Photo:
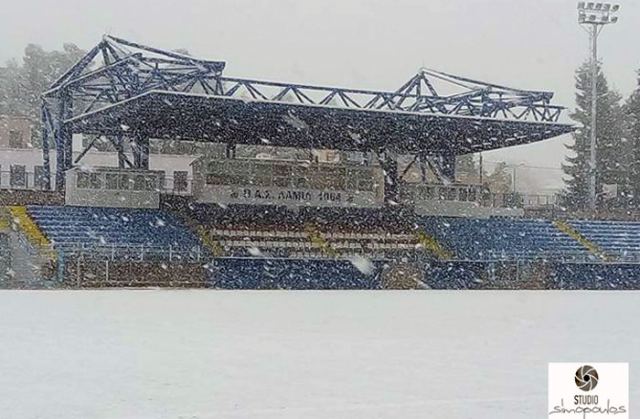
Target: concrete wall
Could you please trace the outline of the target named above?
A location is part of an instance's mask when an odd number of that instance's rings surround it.
[[[79,169],[70,169],[66,174],[65,204],[72,206],[87,206],[121,208],[159,208],[159,199],[160,193],[158,189],[154,190],[144,190],[106,189],[105,186],[104,176],[102,176],[102,189],[85,189],[77,187],[77,174],[83,171]],[[136,170],[127,170],[123,172],[133,176],[141,174],[152,175],[154,172]],[[97,169],[93,173],[102,175],[108,173],[123,173],[120,169],[114,170]],[[157,178],[156,185],[158,184],[160,176],[160,172],[155,172]]]
[[[10,179],[10,165],[24,165],[27,173],[27,187],[32,188],[35,183],[34,178],[35,166],[43,166],[42,149],[24,149],[4,148],[0,148],[0,189],[7,189],[11,188]],[[176,171],[186,171],[189,182],[192,177],[191,162],[197,157],[184,155],[159,155],[151,154],[150,159],[150,170],[159,170],[165,172],[166,186],[169,190],[173,190],[173,179]],[[103,152],[91,151],[80,161],[80,167],[118,167],[117,152]],[[55,173],[56,157],[54,151],[50,151],[50,158],[52,173],[52,186]],[[79,155],[80,151],[74,151],[74,160]],[[133,157],[129,154],[128,159],[132,161]]]

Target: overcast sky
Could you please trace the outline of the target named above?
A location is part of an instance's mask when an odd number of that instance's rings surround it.
[[[422,66],[521,88],[556,91],[556,103],[572,107],[574,103],[573,80],[575,68],[588,56],[588,36],[576,23],[576,0],[175,0],[3,0],[0,16],[0,62],[21,57],[26,43],[37,43],[48,49],[60,48],[63,42],[72,42],[88,50],[106,33],[168,49],[187,48],[193,55],[227,61],[227,75],[351,87],[394,90]],[[600,56],[610,83],[625,96],[636,86],[636,70],[640,67],[640,50],[636,48],[640,30],[640,0],[622,0],[620,22],[605,29],[600,39]],[[514,163],[524,161],[531,165],[559,167],[563,157],[565,138],[492,153],[486,160],[505,159]]]

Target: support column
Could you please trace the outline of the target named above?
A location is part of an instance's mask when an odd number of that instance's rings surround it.
[[[456,164],[456,156],[453,154],[446,154],[441,156],[441,161],[442,167],[441,165],[442,174],[446,179],[452,182],[455,182]]]
[[[125,168],[126,157],[124,153],[123,137],[120,135],[115,138],[115,140],[111,142],[113,143],[116,149],[118,158],[118,168],[122,169]]]
[[[144,170],[149,170],[150,141],[149,137],[143,137],[141,140],[141,168],[146,169]]]
[[[64,151],[65,155],[64,164],[65,162],[64,168],[65,172],[73,166],[73,140],[72,133],[67,129],[63,127],[63,136],[65,144]]]
[[[70,130],[64,125],[64,121],[70,117],[71,113],[71,101],[67,92],[63,92],[59,97],[58,110],[54,118],[53,124],[54,128],[54,136],[56,147],[56,190],[61,191],[65,189],[65,171],[72,166],[72,136]]]
[[[134,164],[134,168],[149,170],[149,138],[141,135],[136,135],[134,138],[132,150],[133,152]]]
[[[387,205],[391,202],[396,203],[398,202],[398,173],[397,156],[394,152],[384,151],[378,154],[378,158],[383,171],[385,180],[384,185],[384,200]]]
[[[43,164],[44,172],[43,174],[44,180],[42,181],[47,183],[43,186],[46,191],[51,190],[51,168],[50,159],[49,136],[49,132],[50,126],[49,121],[47,115],[46,105],[43,103],[41,107],[41,134],[42,142]]]
[[[420,156],[422,157],[419,157],[419,165],[421,177],[421,182],[424,184],[428,183],[428,169],[426,160],[424,156]]]
[[[225,151],[226,157],[226,158],[230,159],[234,159],[236,156],[236,144],[234,143],[228,143],[227,142]]]

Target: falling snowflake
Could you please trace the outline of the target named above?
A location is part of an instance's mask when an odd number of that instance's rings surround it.
[[[283,116],[283,120],[288,124],[294,128],[298,130],[304,130],[308,128],[308,125],[301,119],[295,115],[291,112],[289,112],[289,113]]]
[[[348,258],[348,259],[358,270],[364,274],[369,275],[373,274],[375,270],[375,267],[371,260],[363,256],[359,255],[354,255]]]
[[[257,257],[261,257],[264,256],[262,252],[256,247],[249,247],[247,250],[251,256]]]

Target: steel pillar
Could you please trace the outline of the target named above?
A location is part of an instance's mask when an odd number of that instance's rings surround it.
[[[134,168],[149,170],[149,138],[141,135],[136,135],[133,140],[133,146],[132,146],[134,162]]]
[[[43,173],[44,181],[47,181],[43,188],[47,191],[51,189],[51,167],[50,162],[49,127],[49,119],[47,115],[46,104],[43,102],[41,106],[41,134],[42,142],[43,164],[44,171]]]
[[[235,158],[236,156],[236,144],[232,143],[227,143],[226,146],[225,150],[226,158],[231,159]]]
[[[72,136],[70,131],[63,123],[71,113],[71,101],[69,96],[66,92],[62,92],[58,100],[57,112],[54,120],[54,136],[56,147],[56,175],[55,184],[58,191],[64,190],[65,182],[65,173],[72,165]]]
[[[395,205],[398,201],[398,187],[399,179],[397,159],[397,154],[387,151],[378,154],[378,158],[383,172],[385,181],[384,194],[384,199],[386,204]]]
[[[444,177],[451,182],[455,182],[455,177],[456,169],[455,171],[456,161],[456,156],[453,154],[446,154],[441,156],[440,155],[441,168],[441,172]]]

